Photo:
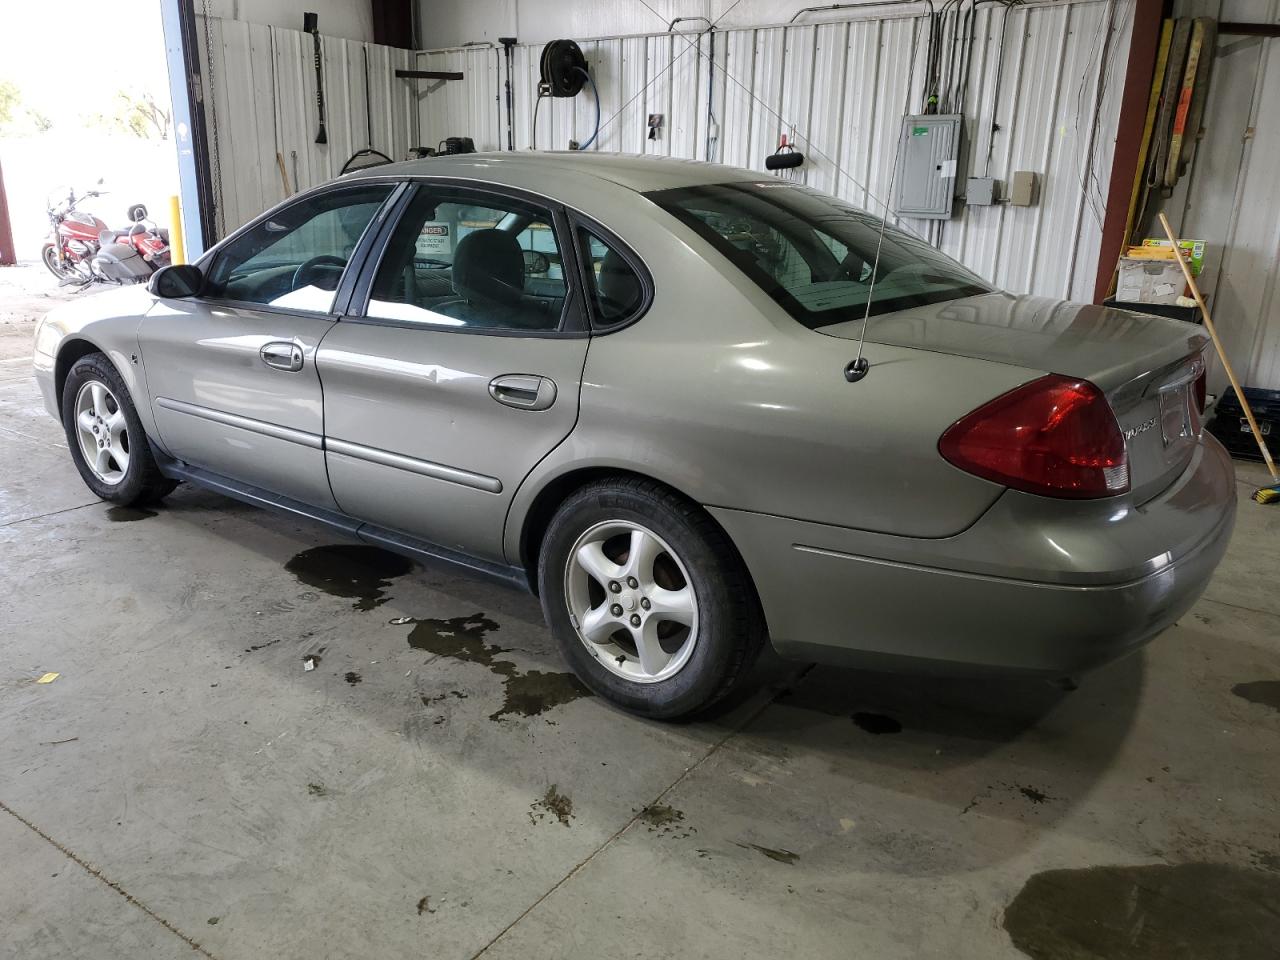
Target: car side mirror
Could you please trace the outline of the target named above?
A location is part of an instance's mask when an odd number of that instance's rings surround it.
[[[199,267],[187,264],[164,266],[152,276],[148,284],[149,291],[157,297],[168,299],[179,299],[198,295],[203,287],[204,276]]]

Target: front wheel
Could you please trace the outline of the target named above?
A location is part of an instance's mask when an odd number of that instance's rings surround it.
[[[703,510],[656,482],[632,477],[590,484],[569,497],[552,519],[539,556],[539,585],[544,612],[568,664],[588,687],[627,710],[656,719],[674,719],[701,712],[726,695],[746,676],[762,646],[765,634],[763,617],[754,587],[732,542]]]
[[[128,391],[118,372],[104,355],[96,353],[84,356],[71,367],[62,391],[62,415],[64,428],[73,459],[86,485],[100,498],[117,504],[130,505],[157,501],[175,488],[176,482],[165,477],[160,471]]]
[[[48,270],[60,280],[75,278],[78,274],[73,267],[68,264],[59,262],[58,253],[53,244],[47,242],[42,249],[41,259]]]

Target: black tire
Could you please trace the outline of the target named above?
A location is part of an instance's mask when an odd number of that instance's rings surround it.
[[[147,437],[125,383],[109,360],[102,353],[91,353],[79,359],[69,371],[62,393],[62,420],[72,458],[85,484],[101,499],[121,505],[136,505],[156,502],[172,491],[178,483],[160,472]],[[101,383],[107,387],[116,406],[125,419],[123,449],[128,453],[128,462],[118,482],[110,483],[99,477],[87,461],[79,439],[76,405],[82,388],[94,382]]]
[[[649,718],[669,720],[688,718],[703,711],[730,693],[746,677],[766,638],[765,621],[755,589],[735,546],[704,510],[658,482],[637,478],[620,478],[588,484],[567,498],[552,518],[539,553],[538,579],[543,610],[564,657],[576,675],[596,693],[624,709]],[[616,521],[639,523],[663,540],[683,565],[696,598],[697,620],[696,641],[685,663],[673,676],[648,682],[629,680],[603,665],[578,632],[571,615],[566,580],[570,554],[579,538],[598,524]]]
[[[69,267],[60,266],[56,249],[52,244],[46,244],[42,250],[41,259],[48,270],[59,280],[67,279],[76,276],[75,270]]]

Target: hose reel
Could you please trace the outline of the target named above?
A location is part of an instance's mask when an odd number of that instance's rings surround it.
[[[552,40],[544,46],[540,59],[540,74],[543,87],[550,97],[574,97],[580,92],[587,78],[587,60],[576,42],[570,39]]]

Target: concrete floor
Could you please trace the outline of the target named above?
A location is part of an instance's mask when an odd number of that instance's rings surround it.
[[[498,588],[337,550],[330,535],[184,486],[153,514],[109,509],[86,492],[69,460],[59,428],[40,408],[25,356],[31,323],[17,318],[0,336],[0,777],[0,955],[24,958],[278,958],[845,957],[878,958],[1273,957],[1280,931],[1280,511],[1246,499],[1264,474],[1240,464],[1241,517],[1228,558],[1197,608],[1143,653],[1092,675],[1070,694],[1038,682],[903,679],[769,662],[752,694],[708,722],[679,726],[641,722],[584,695],[562,671],[534,600]]]

